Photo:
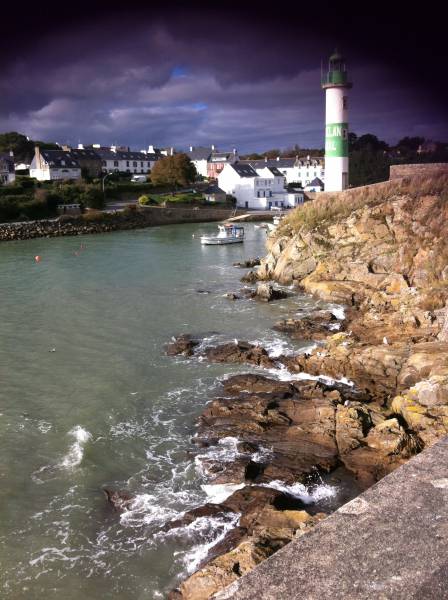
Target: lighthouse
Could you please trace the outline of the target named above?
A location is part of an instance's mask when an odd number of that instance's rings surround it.
[[[325,146],[325,191],[340,191],[348,188],[349,157],[348,159],[348,90],[353,86],[348,80],[345,60],[339,52],[335,51],[329,59],[328,70],[322,77],[322,87],[325,91],[326,97]]]

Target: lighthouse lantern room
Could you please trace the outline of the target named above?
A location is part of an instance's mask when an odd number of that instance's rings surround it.
[[[329,59],[328,70],[322,77],[322,86],[326,94],[326,117],[325,140],[325,191],[340,191],[348,188],[348,170],[349,166],[348,149],[348,90],[353,86],[348,80],[345,60],[341,54],[336,51]]]

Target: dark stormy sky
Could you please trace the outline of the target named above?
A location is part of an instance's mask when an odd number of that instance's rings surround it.
[[[32,137],[64,143],[122,143],[138,149],[148,145],[184,147],[212,143],[223,148],[237,147],[241,152],[294,145],[323,146],[324,94],[320,88],[320,66],[337,45],[345,54],[354,85],[350,101],[350,129],[359,134],[371,132],[392,144],[405,135],[421,135],[431,139],[448,140],[446,84],[447,74],[444,23],[436,18],[437,6],[433,4],[430,11],[407,9],[400,3],[369,3],[369,8],[345,2],[273,2],[265,7],[259,2],[209,2],[203,5],[168,3],[156,7],[156,3],[84,1],[48,1],[24,9],[23,3],[9,3],[7,17],[0,22],[0,131],[17,130]]]

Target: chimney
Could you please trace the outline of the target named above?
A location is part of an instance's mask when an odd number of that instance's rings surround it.
[[[14,157],[14,153],[12,149],[10,149],[9,154],[9,155],[12,159]]]
[[[41,157],[40,150],[39,146],[35,146],[35,152],[36,166],[39,170],[41,167]]]
[[[267,163],[268,159],[266,155],[264,161],[265,159],[265,163]]]
[[[215,145],[212,144],[211,147],[212,151],[215,151]]]
[[[190,152],[192,152],[194,148],[193,146],[188,147],[190,148]]]
[[[237,149],[235,148],[233,148],[233,154],[236,155],[237,153]]]
[[[172,147],[170,147],[170,155],[173,156],[174,154],[174,148]]]
[[[279,161],[280,160],[280,156],[277,156],[277,159],[275,160]]]
[[[82,149],[82,150],[84,149],[84,145],[82,143],[78,143],[78,149]]]

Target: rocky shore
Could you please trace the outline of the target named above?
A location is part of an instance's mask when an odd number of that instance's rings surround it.
[[[220,221],[229,217],[232,213],[230,209],[210,208],[195,209],[191,208],[172,208],[147,207],[134,210],[127,209],[121,212],[109,213],[93,213],[81,216],[72,216],[66,215],[53,219],[7,223],[0,223],[0,241],[9,241],[31,239],[43,237],[52,237],[85,235],[143,228],[157,225],[196,222]]]
[[[215,595],[295,537],[306,533],[324,516],[308,492],[326,474],[345,468],[356,480],[363,490],[448,433],[448,176],[444,175],[388,182],[371,190],[351,190],[334,198],[326,196],[291,214],[268,240],[268,254],[245,279],[249,284],[277,282],[295,286],[297,293],[306,293],[345,309],[320,310],[303,318],[285,318],[272,326],[298,340],[313,340],[314,349],[291,356],[272,357],[263,347],[237,340],[209,348],[193,335],[174,338],[165,350],[170,355],[218,362],[246,364],[252,368],[250,373],[231,376],[221,383],[220,393],[206,405],[199,419],[193,443],[197,463],[209,484],[229,486],[229,496],[220,503],[209,504],[185,513],[182,519],[165,526],[175,528],[200,516],[234,515],[234,527],[210,552],[199,568],[170,594],[172,600],[204,600]],[[108,491],[109,500],[120,509],[126,508],[127,497],[115,502]],[[226,446],[233,449],[224,459],[220,449]],[[270,373],[289,373],[289,381]]]

